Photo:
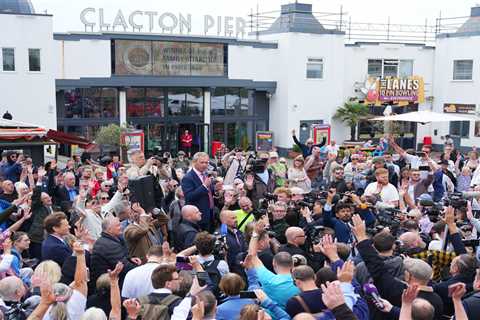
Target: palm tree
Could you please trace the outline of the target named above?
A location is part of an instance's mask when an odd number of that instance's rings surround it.
[[[369,114],[369,109],[366,105],[356,102],[346,102],[343,106],[338,108],[333,118],[347,124],[350,128],[351,141],[355,141],[357,125],[360,120],[365,117]]]

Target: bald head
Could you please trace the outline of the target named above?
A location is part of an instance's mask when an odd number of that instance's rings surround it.
[[[423,242],[420,236],[417,232],[406,232],[401,235],[400,234],[399,240],[403,243],[406,248],[414,248],[421,247],[423,243]]]
[[[188,221],[193,222],[195,223],[200,221],[201,219],[201,213],[197,207],[192,205],[186,205],[182,208],[181,215],[182,213],[182,218]]]
[[[435,310],[431,303],[430,302],[426,300],[421,298],[418,298],[413,301],[412,306],[412,313],[411,315],[414,320],[418,319],[425,320],[430,320],[434,319],[435,314]]]
[[[237,226],[236,212],[229,210],[225,210],[220,213],[220,220],[222,224],[226,224],[227,226],[231,228],[236,228]]]
[[[285,235],[288,243],[297,246],[303,245],[305,242],[305,235],[304,230],[298,227],[290,227],[286,230]]]

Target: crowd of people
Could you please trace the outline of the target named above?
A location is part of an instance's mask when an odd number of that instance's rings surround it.
[[[128,164],[122,163],[117,155],[105,156],[94,162],[88,154],[72,158],[62,165],[53,160],[41,166],[35,166],[29,156],[15,151],[4,151],[0,165],[0,315],[5,319],[52,319],[56,320],[99,319],[210,319],[227,320],[398,319],[480,319],[480,253],[478,235],[480,231],[480,163],[476,149],[460,153],[449,140],[438,153],[425,144],[420,151],[402,149],[390,135],[383,138],[373,154],[354,148],[342,149],[333,141],[316,144],[310,139],[302,144],[292,131],[292,137],[302,153],[293,159],[280,158],[277,152],[249,152],[236,148],[230,151],[223,144],[213,157],[200,151],[189,157],[191,139],[185,133],[184,150],[173,156],[169,153],[147,157],[140,151],[130,152]]]

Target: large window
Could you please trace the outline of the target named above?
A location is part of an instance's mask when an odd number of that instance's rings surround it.
[[[1,55],[2,53],[2,70],[5,71],[15,71],[15,49],[13,48],[2,48]]]
[[[367,71],[369,76],[374,77],[407,77],[413,75],[413,60],[382,59],[369,59],[368,64]]]
[[[190,89],[182,88],[169,88],[167,98],[168,114],[174,116],[203,116],[203,89],[188,88]]]
[[[131,88],[126,91],[127,99],[127,115],[130,117],[163,117],[165,99],[164,92],[164,88]]]
[[[118,93],[116,88],[92,88],[63,90],[63,105],[59,104],[57,107],[57,114],[58,118],[74,118],[78,119],[83,118],[118,118]],[[62,91],[60,91],[60,97],[57,95],[58,100],[61,104]]]
[[[470,122],[468,121],[453,121],[451,122],[450,123],[450,135],[457,137],[466,138],[470,137],[469,136]]]
[[[306,71],[306,75],[307,79],[323,79],[324,77],[324,62],[323,58],[308,58],[307,62]]]
[[[33,49],[31,47],[28,51],[29,71],[33,72],[37,72],[41,71],[41,64],[40,49]]]
[[[472,80],[473,78],[473,60],[454,60],[453,76],[453,80]]]
[[[243,88],[217,88],[212,92],[211,99],[211,107],[213,115],[224,115],[249,116],[253,116],[253,98],[254,100],[253,92]]]

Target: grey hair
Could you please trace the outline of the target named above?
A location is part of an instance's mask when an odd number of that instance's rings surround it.
[[[195,162],[197,161],[201,158],[208,157],[209,159],[209,155],[207,153],[203,152],[199,152],[195,153],[192,159],[194,163]]]
[[[114,221],[114,219],[118,219],[117,218],[112,216],[108,216],[102,221],[101,228],[102,226],[102,231],[105,232],[109,229],[111,225]]]
[[[22,285],[23,287],[23,283],[21,279],[15,276],[10,276],[5,278],[0,281],[0,297],[5,301],[14,301],[18,298],[17,296],[17,292]]]
[[[107,320],[107,317],[105,313],[102,309],[94,307],[91,307],[86,310],[80,318],[80,320]]]
[[[57,320],[68,320],[70,319],[67,307],[67,304],[73,293],[73,289],[65,284],[61,283],[56,283],[53,287],[53,292],[56,298],[61,298],[62,301],[58,301],[53,304],[49,313],[50,318]]]
[[[431,278],[433,273],[432,267],[427,263],[424,261],[420,259],[408,258],[403,261],[404,266],[406,271],[407,271],[416,279],[424,282],[428,282]]]

